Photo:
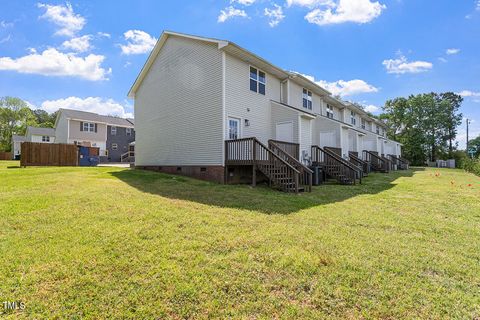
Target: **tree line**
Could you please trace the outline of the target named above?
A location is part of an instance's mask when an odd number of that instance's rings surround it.
[[[386,122],[388,126],[388,137],[403,144],[402,155],[409,160],[415,165],[422,165],[429,161],[435,161],[438,159],[455,158],[456,151],[458,146],[455,142],[458,128],[462,122],[463,117],[459,110],[463,101],[461,96],[452,92],[440,93],[431,93],[412,95],[406,98],[400,97],[386,101],[380,118]]]
[[[40,109],[36,109],[32,110],[26,102],[19,98],[13,97],[2,97],[0,100],[0,151],[11,151],[12,135],[16,134],[19,135],[25,135],[28,126],[48,127],[53,128],[55,123],[56,116],[56,112],[50,113]]]

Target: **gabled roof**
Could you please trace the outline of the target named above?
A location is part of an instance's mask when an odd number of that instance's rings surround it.
[[[27,129],[27,133],[29,133],[32,135],[53,136],[55,136],[55,129],[53,128],[48,128],[38,127],[28,126]]]
[[[12,135],[12,140],[15,142],[22,142],[26,141],[26,136],[16,135]]]
[[[262,69],[282,79],[288,78],[289,74],[284,70],[274,65],[262,58],[230,41],[203,37],[169,31],[164,31],[161,35],[151,52],[147,60],[128,93],[128,97],[133,98],[135,94],[156,58],[161,49],[169,37],[174,36],[180,37],[217,44],[219,49],[241,58],[243,60],[253,64]]]
[[[70,109],[59,109],[58,118],[62,114],[67,118],[75,120],[84,121],[89,121],[99,123],[103,123],[109,125],[124,127],[128,127],[132,128],[134,127],[133,120],[130,120],[118,117],[101,115],[96,113],[76,110]]]

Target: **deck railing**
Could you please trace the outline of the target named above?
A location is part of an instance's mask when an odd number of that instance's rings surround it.
[[[368,175],[370,172],[370,167],[369,163],[359,158],[357,152],[349,152],[349,154],[350,162],[358,167],[362,168],[363,170],[364,175]]]
[[[387,160],[387,159],[383,158],[377,154],[371,151],[365,150],[363,152],[364,161],[366,161],[370,164],[372,169],[378,171],[385,172],[389,172],[390,170],[390,165]]]
[[[135,155],[134,151],[128,151],[126,152],[121,155],[121,162],[132,161],[130,160],[134,159]]]
[[[300,177],[300,171],[298,170],[271,150],[257,139],[253,137],[247,138],[225,141],[225,165],[253,165],[253,181],[255,185],[256,178],[255,173],[256,169],[260,170],[275,186],[284,191],[298,193],[302,187],[302,181]]]
[[[407,170],[409,165],[409,162],[406,160],[402,158],[395,155],[389,154],[391,155],[388,155],[393,164],[397,165],[397,168],[401,170]]]
[[[271,139],[270,138],[269,143],[271,142],[275,143],[275,144],[297,160],[299,160],[300,152],[300,146],[298,143],[294,143],[283,141]]]
[[[306,186],[307,191],[311,192],[312,184],[312,179],[313,171],[303,164],[296,158],[283,149],[283,146],[281,140],[280,142],[275,140],[268,140],[268,146],[270,150],[288,163],[295,168],[300,172],[300,184]]]
[[[344,159],[340,157],[334,152],[330,150],[323,149],[318,146],[311,146],[312,153],[312,162],[322,166],[324,171],[329,175],[336,179],[341,183],[346,184],[356,184],[357,178],[361,184],[362,175],[362,171],[360,168],[353,165]]]

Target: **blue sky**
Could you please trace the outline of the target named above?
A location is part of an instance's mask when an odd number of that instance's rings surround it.
[[[0,13],[0,96],[18,96],[35,106],[50,111],[63,107],[126,116],[133,114],[133,102],[125,96],[163,29],[230,40],[287,70],[296,71],[309,76],[323,86],[347,100],[360,102],[376,113],[387,99],[416,93],[451,91],[462,93],[465,99],[462,109],[463,114],[472,119],[471,136],[480,135],[480,0],[439,1],[435,0],[309,0],[141,1],[3,1]],[[465,125],[461,126],[458,139],[462,147],[465,140]]]

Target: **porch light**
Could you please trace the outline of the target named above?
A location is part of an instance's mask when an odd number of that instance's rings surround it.
[[[249,127],[250,125],[250,120],[246,119],[245,120],[245,127]]]

